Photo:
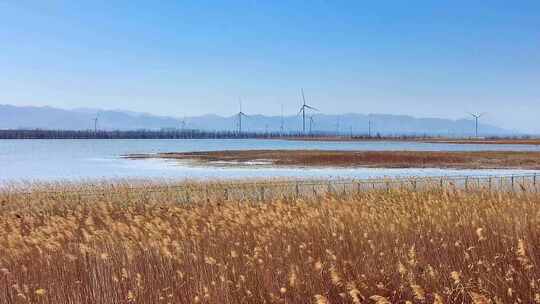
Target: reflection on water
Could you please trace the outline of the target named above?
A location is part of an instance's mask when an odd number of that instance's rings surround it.
[[[181,179],[236,178],[293,177],[328,178],[352,178],[463,175],[496,175],[514,173],[529,173],[534,171],[520,170],[458,170],[436,169],[391,169],[357,168],[353,169],[339,168],[281,168],[259,167],[240,167],[212,168],[181,165],[177,162],[162,160],[135,160],[121,159],[121,155],[136,153],[180,152],[199,151],[259,149],[312,149],[335,150],[381,150],[454,151],[502,150],[527,151],[540,151],[540,147],[525,145],[477,145],[435,144],[404,142],[315,142],[268,140],[1,140],[0,145],[0,181],[82,179],[141,178],[176,178]]]

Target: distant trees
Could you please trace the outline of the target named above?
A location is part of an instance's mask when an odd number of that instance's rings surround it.
[[[435,138],[449,138],[446,136],[441,136],[422,134],[388,134],[382,135],[378,133],[373,136],[366,134],[337,135],[337,133],[316,131],[306,135],[302,132],[289,132],[283,133],[279,131],[257,132],[219,131],[209,131],[193,129],[173,129],[151,130],[142,129],[140,130],[111,130],[113,131],[99,130],[96,132],[93,130],[63,130],[29,129],[5,129],[0,131],[0,139],[239,139],[237,138],[254,139],[270,138],[277,139],[281,138],[306,139],[329,138],[360,140],[379,140],[390,139],[409,140]],[[512,137],[489,137],[489,139],[519,139],[531,138],[526,136],[519,137],[514,136]]]
[[[96,132],[92,130],[55,130],[33,129],[10,129],[6,130],[0,130],[0,139],[221,139],[244,138],[277,138],[282,136],[280,132],[266,132],[262,133],[252,132],[245,132],[239,133],[236,131],[207,131],[192,129],[179,130],[174,129],[154,130],[115,130],[111,131],[99,130]],[[299,136],[299,134],[292,133],[282,134],[285,136]]]
[[[213,132],[197,130],[129,130],[125,131],[121,130],[106,131],[80,130],[50,130],[36,129],[26,130],[15,129],[11,130],[0,130],[0,139],[185,139],[198,138],[202,139],[219,138],[234,138],[238,137],[235,132],[227,131],[217,131]],[[242,134],[242,136],[253,136],[250,134]]]

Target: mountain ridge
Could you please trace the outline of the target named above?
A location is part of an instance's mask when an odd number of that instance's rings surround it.
[[[98,116],[98,128],[103,130],[176,129],[184,128],[211,131],[237,130],[237,116],[223,116],[211,114],[181,118],[168,116],[163,116],[124,110],[104,110],[92,108],[63,109],[47,106],[38,107],[34,106],[17,106],[6,104],[0,106],[0,129],[51,129],[86,130],[94,128],[94,117]],[[460,119],[455,120],[432,117],[415,117],[407,115],[346,113],[338,115],[316,113],[306,117],[306,133],[310,130],[310,118],[313,117],[311,128],[312,132],[321,132],[347,134],[368,134],[371,120],[371,134],[392,135],[412,135],[417,134],[453,136],[469,136],[474,135],[474,120]],[[282,117],[278,115],[253,114],[242,119],[243,130],[253,132],[281,131]],[[302,130],[302,117],[295,115],[283,116],[283,126],[284,132],[298,132]],[[516,132],[481,123],[479,127],[481,135],[510,135]]]

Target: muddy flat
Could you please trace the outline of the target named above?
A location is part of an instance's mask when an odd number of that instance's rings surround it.
[[[441,168],[464,169],[529,169],[540,170],[540,152],[517,152],[495,151],[467,152],[442,152],[420,151],[331,151],[309,150],[242,150],[240,151],[220,151],[179,153],[135,154],[124,156],[131,159],[143,159],[154,158],[187,161],[204,165],[247,165],[251,166],[266,165],[281,167],[299,166],[304,167],[356,167],[389,168]]]
[[[491,144],[498,145],[496,144],[503,145],[540,145],[540,139],[458,139],[454,140],[450,139],[434,139],[432,140],[423,140],[423,142],[430,143],[437,143],[460,144]]]
[[[453,144],[481,144],[504,145],[540,145],[540,139],[536,138],[526,139],[500,138],[467,138],[461,139],[439,138],[417,138],[411,137],[409,138],[405,137],[401,138],[397,137],[360,137],[338,136],[307,136],[303,137],[280,137],[275,139],[298,141],[346,142],[409,142],[430,143]]]

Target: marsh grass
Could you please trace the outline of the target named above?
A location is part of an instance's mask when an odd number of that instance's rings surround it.
[[[262,202],[247,195],[241,200],[199,194],[201,185],[191,185],[194,191],[187,204],[173,188],[147,195],[143,192],[132,192],[128,184],[103,186],[108,190],[97,196],[73,196],[67,187],[57,186],[54,191],[36,187],[24,195],[6,190],[0,193],[0,303],[529,303],[540,302],[540,247],[540,197],[533,193],[514,193],[428,189],[418,192],[408,190],[370,191],[347,195],[332,193],[304,198],[285,195]],[[84,186],[79,184],[77,190],[84,191]],[[205,187],[219,187],[217,183]]]

